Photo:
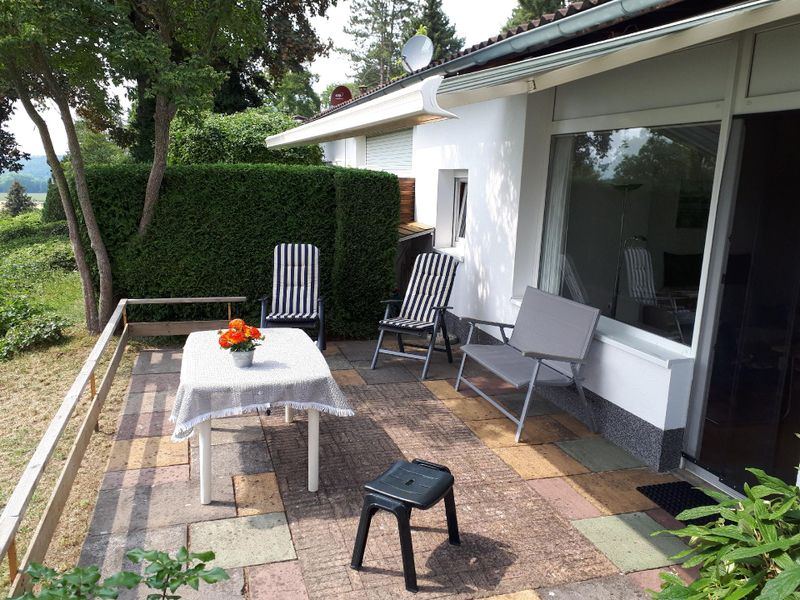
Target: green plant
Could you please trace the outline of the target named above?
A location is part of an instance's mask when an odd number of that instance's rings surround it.
[[[66,218],[62,202],[57,187],[51,179],[48,183],[47,191],[44,203],[42,209],[42,222],[47,223],[60,221],[64,221]]]
[[[92,600],[98,598],[117,598],[121,588],[130,589],[142,584],[157,592],[146,595],[147,600],[174,600],[182,598],[176,593],[181,587],[188,586],[195,590],[199,589],[201,580],[209,585],[228,579],[227,573],[219,567],[206,570],[206,564],[215,558],[214,552],[191,553],[184,546],[172,558],[166,552],[138,549],[130,550],[126,555],[131,562],[145,565],[142,574],[122,571],[102,580],[100,572],[96,566],[76,567],[61,573],[37,563],[25,569],[32,582],[40,587],[39,593],[27,592],[16,600]]]
[[[26,192],[25,188],[16,179],[12,184],[7,194],[4,206],[4,210],[13,217],[26,212],[30,212],[34,210],[36,206],[32,199]]]
[[[56,341],[63,337],[63,330],[66,326],[66,322],[54,314],[45,310],[24,295],[13,293],[10,289],[0,286],[0,360],[4,360],[28,348],[39,344]]]
[[[777,600],[800,597],[800,488],[785,483],[779,479],[768,475],[760,469],[750,468],[757,481],[757,486],[744,485],[745,499],[735,499],[714,491],[703,490],[719,504],[689,509],[676,516],[683,521],[718,515],[716,520],[706,525],[690,525],[679,530],[656,532],[688,538],[690,548],[673,558],[688,557],[682,566],[689,567],[700,566],[700,577],[691,584],[686,584],[674,574],[661,574],[664,581],[660,592],[654,592],[653,597],[662,600],[686,599],[691,600],[713,599],[740,600],[746,599]]]

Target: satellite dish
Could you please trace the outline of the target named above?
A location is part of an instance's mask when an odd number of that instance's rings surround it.
[[[416,71],[425,67],[430,63],[433,56],[434,48],[433,42],[426,35],[416,34],[407,41],[402,50],[401,57],[404,69],[409,73]]]
[[[352,99],[352,91],[346,86],[342,85],[338,86],[332,91],[330,99],[330,106],[337,106],[346,102]]]

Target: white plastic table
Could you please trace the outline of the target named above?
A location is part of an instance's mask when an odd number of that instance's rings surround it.
[[[341,416],[352,416],[353,412],[331,373],[323,355],[304,331],[290,328],[264,329],[265,341],[256,349],[252,367],[242,368],[234,366],[228,352],[218,347],[216,331],[197,332],[188,336],[183,353],[180,383],[171,417],[175,425],[172,441],[183,441],[197,431],[199,439],[200,483],[201,504],[211,503],[211,451],[211,421],[216,418],[231,417],[284,406],[287,420],[291,420],[292,409],[306,410],[308,415],[308,488],[311,493],[318,491],[319,473],[319,411]]]

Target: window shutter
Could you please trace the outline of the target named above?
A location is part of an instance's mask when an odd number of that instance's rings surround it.
[[[412,162],[412,141],[413,129],[407,129],[390,133],[366,138],[366,167],[370,169],[382,170],[392,172],[407,172],[411,170]]]

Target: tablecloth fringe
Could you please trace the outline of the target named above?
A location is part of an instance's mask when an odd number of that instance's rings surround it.
[[[227,410],[199,415],[181,426],[180,431],[175,431],[172,436],[172,441],[178,442],[188,439],[194,435],[194,427],[205,421],[212,419],[234,417],[288,406],[297,410],[315,409],[323,413],[329,414],[340,417],[349,417],[355,414],[353,410],[334,407],[326,404],[310,402],[284,401],[273,403],[268,403],[257,405],[248,405],[244,407],[233,407]],[[170,421],[175,423],[175,417],[171,416]]]

